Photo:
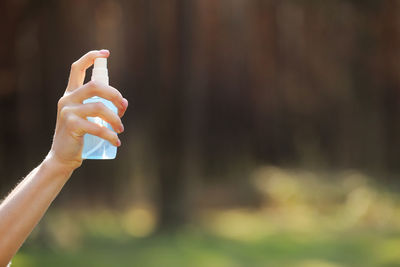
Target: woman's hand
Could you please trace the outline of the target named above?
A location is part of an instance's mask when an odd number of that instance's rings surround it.
[[[128,103],[116,89],[112,87],[92,82],[83,85],[86,69],[92,65],[96,57],[109,57],[109,50],[100,51],[91,51],[72,64],[68,85],[64,95],[59,101],[56,128],[53,143],[47,158],[24,179],[8,196],[0,205],[0,266],[4,266],[8,263],[38,222],[71,175],[73,170],[82,164],[83,135],[87,133],[95,135],[107,140],[118,147],[121,143],[115,132],[86,120],[86,117],[101,117],[109,123],[118,134],[124,130],[120,119],[126,110]],[[118,115],[112,112],[101,103],[93,103],[83,104],[83,100],[94,96],[98,96],[112,101],[118,109]]]
[[[124,128],[120,118],[125,112],[129,103],[121,94],[118,90],[110,86],[101,84],[91,81],[83,85],[86,71],[94,62],[95,58],[102,57],[107,58],[110,54],[108,50],[90,51],[71,65],[69,81],[64,96],[58,101],[58,107],[56,127],[52,146],[47,158],[55,161],[67,171],[71,171],[79,167],[82,163],[83,136],[87,133],[100,137],[108,141],[113,145],[120,147],[121,143],[116,133],[124,132]],[[103,104],[99,102],[83,104],[84,100],[94,96],[98,96],[110,100],[118,109],[118,115],[114,113]],[[107,128],[88,121],[85,117],[100,117],[111,125],[115,132]]]

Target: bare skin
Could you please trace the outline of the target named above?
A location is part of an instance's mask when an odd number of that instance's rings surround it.
[[[83,136],[87,133],[101,137],[116,146],[120,146],[121,142],[115,132],[86,120],[86,117],[100,117],[109,122],[117,133],[123,132],[124,128],[121,119],[127,108],[128,102],[116,88],[92,82],[83,84],[86,71],[93,63],[96,57],[108,57],[110,53],[107,49],[88,53],[72,64],[68,84],[65,92],[58,103],[57,119],[55,132],[52,146],[44,161],[19,183],[0,205],[0,266],[7,266],[7,265],[45,213],[51,203],[61,190],[75,169],[81,166],[82,160]],[[101,103],[82,104],[83,100],[93,96],[99,96],[109,100],[118,108],[118,115],[112,112]]]

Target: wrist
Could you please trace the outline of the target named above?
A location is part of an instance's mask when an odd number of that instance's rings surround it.
[[[52,151],[50,151],[43,162],[43,164],[47,166],[53,170],[57,172],[65,174],[70,176],[74,170],[81,166],[82,162],[83,161],[71,161],[63,159],[58,156]]]

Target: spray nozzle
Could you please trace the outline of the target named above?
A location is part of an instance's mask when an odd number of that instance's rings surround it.
[[[107,68],[107,58],[96,58],[94,62],[94,67],[95,69],[100,68]]]
[[[96,58],[94,62],[94,67],[93,67],[91,80],[100,82],[108,85],[109,82],[108,77],[107,62],[107,58]]]

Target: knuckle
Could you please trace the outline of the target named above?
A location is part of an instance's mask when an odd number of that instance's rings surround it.
[[[87,83],[87,84],[89,88],[95,88],[99,87],[99,83],[96,81],[92,80]]]
[[[122,97],[119,92],[115,89],[111,90],[110,90],[108,94],[109,96],[109,100],[114,103],[115,106],[116,104],[116,107],[119,107],[122,102]]]
[[[122,102],[122,96],[120,94],[116,93],[114,93],[113,96],[113,101],[117,102],[118,103]]]
[[[109,140],[113,141],[111,142],[116,142],[118,138],[116,134],[113,132],[111,132],[109,136]]]
[[[95,130],[95,134],[101,137],[103,137],[107,136],[107,128],[101,126],[97,126]]]
[[[68,118],[69,115],[71,111],[71,108],[67,106],[63,106],[60,110],[60,117],[63,118]]]
[[[64,106],[65,104],[65,99],[66,98],[62,97],[58,100],[57,106],[60,111]]]
[[[114,113],[112,113],[112,115],[113,123],[117,125],[118,126],[122,124],[122,122],[118,115],[117,115]]]
[[[78,62],[76,61],[72,63],[71,66],[71,70],[75,70],[78,66]]]
[[[119,129],[120,125],[122,125],[122,121],[119,116],[114,113],[113,114],[114,123]]]
[[[100,83],[96,81],[92,81],[94,80],[88,82],[86,87],[87,87],[88,92],[92,94],[98,94],[102,89],[102,87]]]
[[[115,97],[122,100],[123,97],[122,94],[119,92],[120,91],[115,88],[111,87],[114,95],[115,95]]]
[[[66,116],[65,121],[67,125],[68,128],[72,129],[76,128],[77,124],[78,124],[78,120],[76,116],[71,115],[73,114],[68,114],[70,115]]]
[[[105,110],[106,108],[106,106],[101,102],[95,102],[97,103],[92,103],[94,104],[94,108],[97,110]]]

